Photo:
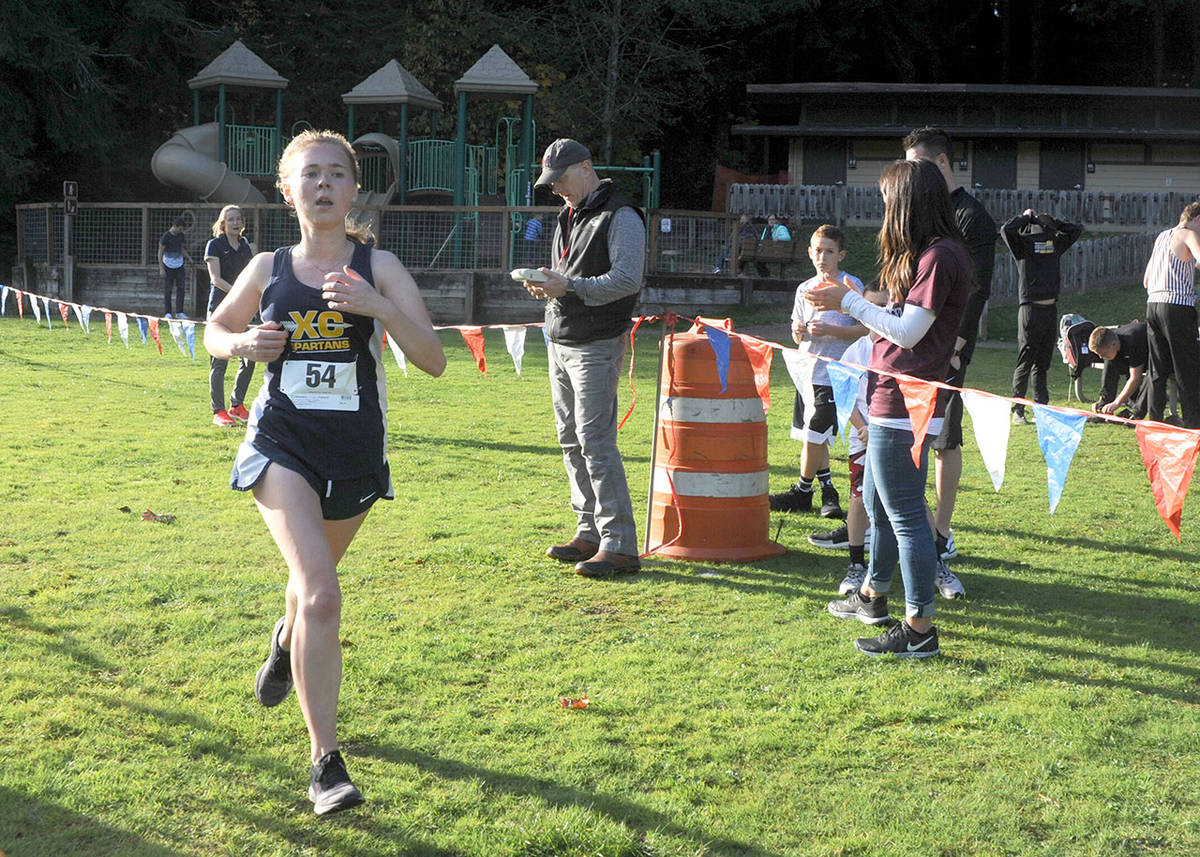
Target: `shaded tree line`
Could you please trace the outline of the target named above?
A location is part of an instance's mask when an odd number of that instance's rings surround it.
[[[714,164],[752,164],[758,156],[728,134],[729,125],[754,117],[744,95],[746,83],[832,80],[1166,86],[1200,86],[1200,3],[1195,0],[695,0],[348,0],[242,0],[232,5],[186,3],[179,0],[27,0],[8,9],[0,38],[0,271],[14,255],[16,202],[58,199],[63,178],[80,180],[84,200],[180,200],[180,190],[160,187],[149,171],[149,156],[175,129],[192,124],[192,101],[186,82],[238,37],[291,82],[284,98],[286,125],[300,118],[316,126],[345,128],[347,114],[339,96],[394,56],[445,102],[442,135],[453,134],[453,82],[496,42],[541,86],[534,103],[540,143],[568,133],[587,142],[602,162],[633,163],[654,147],[663,150],[663,203],[675,207],[708,207]],[[515,104],[486,110],[472,107],[470,140],[492,140],[499,111],[515,116]]]

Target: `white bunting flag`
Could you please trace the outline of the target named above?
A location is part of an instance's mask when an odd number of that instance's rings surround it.
[[[407,379],[408,375],[407,366],[405,355],[393,337],[386,337],[387,343],[404,375]]]
[[[128,320],[126,314],[118,311],[116,314],[118,326],[118,331],[121,338],[127,349],[130,349],[129,340],[129,333]]]
[[[38,302],[37,296],[30,294],[30,303],[37,323],[40,324],[41,318],[41,313]]]
[[[977,445],[995,490],[999,491],[1004,480],[1006,455],[1009,442],[1011,425],[1010,414],[1011,402],[1007,399],[970,390],[964,390],[961,395],[964,404],[971,417]]]
[[[806,417],[814,412],[815,404],[812,378],[816,360],[806,350],[794,349],[784,347],[782,351],[787,369],[800,396],[804,406]]]
[[[88,305],[83,305],[76,311],[79,315],[81,326],[83,327],[85,334],[90,332],[90,317],[94,309],[94,308]]]
[[[9,291],[9,287],[5,286],[0,286],[0,315],[5,315],[8,295]]]
[[[170,332],[178,348],[183,356],[188,356],[186,342],[184,338],[183,325],[182,321],[172,320],[168,320],[168,324]]]
[[[42,297],[43,305],[47,322],[48,328],[52,330],[52,324],[50,310],[50,297]]]
[[[184,335],[187,343],[189,356],[195,360],[195,322],[188,321],[183,323]]]
[[[521,378],[523,357],[524,353],[527,327],[523,326],[503,326],[507,349],[513,360],[517,374]]]
[[[69,306],[76,318],[82,332],[86,333],[80,305],[72,303],[68,303],[67,306]]]

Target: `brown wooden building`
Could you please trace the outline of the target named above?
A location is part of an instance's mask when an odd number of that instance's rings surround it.
[[[763,140],[764,172],[786,166],[792,184],[873,186],[888,162],[903,155],[899,142],[909,130],[924,125],[942,126],[956,143],[955,168],[969,188],[1079,190],[1103,193],[1200,193],[1200,89],[1170,88],[963,84],[813,83],[749,84],[746,91],[759,121],[733,126],[732,133]]]

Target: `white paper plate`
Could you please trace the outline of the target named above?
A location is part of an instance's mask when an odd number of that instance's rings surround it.
[[[513,280],[517,281],[544,282],[548,279],[546,275],[537,269],[531,268],[519,268],[513,270],[510,275]]]

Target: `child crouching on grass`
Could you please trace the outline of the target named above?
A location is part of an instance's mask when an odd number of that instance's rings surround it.
[[[835,310],[816,310],[806,299],[809,290],[823,282],[846,283],[861,294],[864,286],[859,279],[842,271],[841,266],[846,254],[844,233],[833,225],[822,225],[815,230],[810,239],[808,254],[817,274],[797,287],[791,320],[793,340],[810,354],[839,359],[850,343],[866,334],[866,328],[849,316]],[[801,453],[801,476],[796,485],[784,492],[769,495],[770,508],[775,511],[812,511],[815,479],[821,486],[820,516],[827,518],[843,518],[839,495],[833,485],[829,467],[829,445],[836,431],[836,410],[825,361],[817,360],[813,370],[812,385],[814,407],[806,414],[801,395],[797,390],[791,437],[804,442]]]

